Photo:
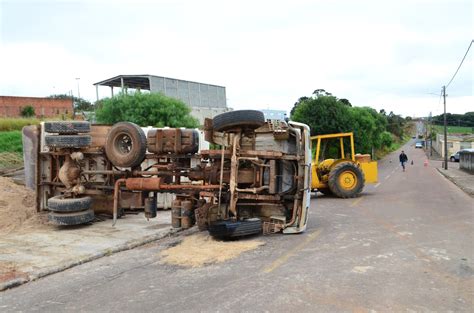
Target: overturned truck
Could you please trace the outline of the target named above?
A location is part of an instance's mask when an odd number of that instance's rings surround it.
[[[211,119],[205,119],[204,131],[180,128],[142,128],[132,123],[122,122],[112,125],[93,125],[83,121],[44,122],[37,128],[24,129],[24,145],[29,151],[31,162],[25,166],[27,173],[33,174],[38,211],[49,210],[48,217],[52,223],[60,225],[76,225],[93,221],[95,213],[109,213],[113,218],[113,223],[128,210],[144,210],[147,218],[156,217],[157,197],[160,193],[173,193],[175,197],[172,203],[173,226],[186,228],[195,222],[201,230],[208,230],[211,235],[218,237],[232,237],[260,233],[298,233],[305,230],[310,199],[311,177],[311,152],[308,126],[300,123],[266,120],[260,111],[243,110],[223,113]]]

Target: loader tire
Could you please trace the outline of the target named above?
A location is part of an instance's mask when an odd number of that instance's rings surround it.
[[[46,135],[45,138],[45,145],[49,147],[58,148],[80,148],[87,147],[91,145],[91,135]]]
[[[360,194],[364,187],[365,179],[364,175],[361,169],[355,164],[351,162],[343,162],[334,166],[334,168],[330,170],[328,181],[329,188],[332,193],[336,196],[342,198],[351,198],[356,197]]]
[[[109,132],[106,139],[105,152],[108,158],[112,163],[114,165],[118,167],[135,167],[141,164],[145,158],[147,143],[145,134],[139,126],[130,122],[119,122],[112,127]]]
[[[77,198],[66,198],[62,195],[58,195],[48,199],[48,210],[55,212],[76,212],[88,210],[91,208],[92,202],[92,198],[88,196]]]
[[[233,128],[238,128],[255,129],[263,125],[265,122],[264,114],[260,111],[254,110],[239,110],[235,111],[231,111],[223,113],[218,115],[213,118],[213,129],[216,131],[224,131]]]
[[[72,134],[85,133],[90,132],[90,123],[83,121],[64,121],[62,122],[44,122],[44,128],[45,132],[49,133],[68,134]]]
[[[48,215],[48,219],[52,224],[68,226],[84,224],[92,222],[95,218],[93,209],[89,209],[89,210],[77,212],[62,213],[54,212],[50,212]]]
[[[233,222],[231,221],[219,221],[210,225],[208,229],[210,235],[217,238],[232,238],[251,235],[258,234],[262,233],[262,221],[257,218],[245,219],[247,220]]]

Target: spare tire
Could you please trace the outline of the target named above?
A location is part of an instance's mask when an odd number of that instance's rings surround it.
[[[134,167],[140,165],[145,158],[146,150],[146,136],[142,129],[136,124],[129,122],[119,122],[112,127],[109,132],[106,139],[105,152],[108,158],[112,163],[114,165],[120,167]]]
[[[258,234],[262,233],[262,221],[257,218],[252,218],[241,221],[219,221],[214,223],[209,226],[208,230],[210,235],[214,237],[221,238],[229,238],[245,236],[251,235]]]
[[[75,212],[64,213],[50,212],[48,215],[48,219],[52,224],[59,225],[63,225],[67,226],[83,224],[88,223],[93,221],[95,217],[93,209],[90,209],[85,211]]]
[[[62,121],[60,122],[44,122],[44,128],[45,132],[51,133],[66,134],[70,134],[85,133],[90,132],[90,123],[85,121]]]
[[[87,147],[91,145],[91,135],[45,135],[45,145],[49,147],[60,148],[80,148]]]
[[[363,189],[364,188],[365,180],[364,174],[360,168],[355,164],[351,162],[342,162],[337,164],[331,169],[329,173],[328,184],[331,191],[335,196],[342,198],[352,198],[358,196]]]
[[[218,115],[213,118],[213,129],[216,131],[223,131],[234,128],[238,128],[255,129],[261,126],[265,123],[265,120],[263,112],[255,110],[239,110],[235,111],[231,111],[223,113]]]
[[[92,198],[88,196],[77,198],[65,198],[64,195],[59,195],[48,199],[47,204],[48,202],[48,210],[56,212],[75,212],[87,210],[91,208],[92,202]]]

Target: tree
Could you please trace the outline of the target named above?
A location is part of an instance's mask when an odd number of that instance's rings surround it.
[[[35,116],[35,111],[33,106],[29,105],[26,106],[21,109],[20,115],[26,118]]]
[[[395,135],[401,139],[404,134],[404,126],[406,122],[404,118],[399,115],[394,114],[392,111],[387,115],[387,122],[388,122],[387,126],[387,130]]]
[[[177,99],[168,97],[160,93],[142,93],[138,91],[130,94],[126,94],[122,93],[114,97],[101,100],[97,105],[96,112],[96,118],[99,123],[113,124],[120,121],[128,121],[133,122],[141,126],[167,127],[181,127],[194,128],[199,126],[198,120],[190,115],[190,108],[183,102]]]
[[[312,135],[334,133],[350,131],[351,125],[351,117],[348,112],[349,107],[341,102],[335,97],[322,95],[314,98],[301,97],[295,105],[291,118],[293,120],[307,124],[310,127]]]
[[[310,127],[312,135],[326,134],[346,132],[353,132],[354,134],[356,151],[360,153],[371,153],[373,148],[379,148],[391,145],[391,136],[384,133],[388,125],[387,116],[384,115],[369,107],[352,107],[347,99],[339,99],[323,90],[319,89],[314,92],[313,97],[302,97],[296,102],[291,114],[291,119],[297,121],[307,124]],[[322,147],[330,152],[328,154],[334,154],[333,152],[338,149],[337,143],[329,143],[328,147]]]
[[[50,95],[49,98],[58,99],[71,99],[71,97],[74,104],[74,107],[76,111],[93,111],[94,109],[94,105],[90,102],[82,98],[77,98],[79,97],[72,96],[65,94],[56,94],[54,95]]]

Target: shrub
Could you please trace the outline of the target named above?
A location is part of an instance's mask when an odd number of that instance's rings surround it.
[[[100,101],[96,110],[96,118],[99,123],[113,124],[122,121],[126,121],[133,122],[141,126],[170,127],[182,127],[193,128],[198,126],[198,121],[190,115],[190,109],[185,103],[180,100],[168,97],[160,93],[147,93],[135,92],[131,94],[120,94],[112,98],[107,98]]]
[[[26,117],[27,118],[35,116],[35,111],[33,107],[34,106],[28,105],[22,108],[20,113],[22,117]]]

